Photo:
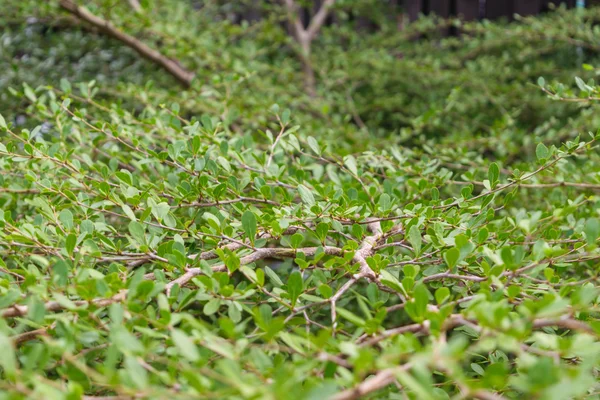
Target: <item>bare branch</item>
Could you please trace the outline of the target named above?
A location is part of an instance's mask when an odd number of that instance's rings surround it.
[[[136,13],[140,13],[144,10],[143,9],[139,1],[140,0],[128,0],[130,5],[134,10]]]
[[[539,319],[534,321],[533,325],[534,329],[536,328],[549,327],[555,326],[560,328],[583,332],[588,333],[595,336],[599,336],[591,327],[583,322],[567,317],[556,319]]]
[[[300,252],[304,253],[307,256],[314,256],[319,248],[317,247],[295,249],[289,248],[262,248],[257,250],[250,254],[240,258],[240,264],[241,266],[249,264],[265,258],[286,258],[295,257]],[[195,277],[203,273],[202,268],[189,268],[186,273],[166,285],[166,290],[168,294],[175,284],[182,286]],[[325,246],[322,250],[329,255],[343,255],[343,250],[337,247]],[[212,271],[227,271],[227,267],[223,264],[219,264],[212,267]]]
[[[113,297],[96,299],[89,301],[75,301],[72,303],[76,306],[84,306],[92,304],[98,307],[104,307],[114,303],[120,302],[125,300],[127,292],[127,290],[123,290]],[[0,316],[4,318],[17,317],[26,315],[29,310],[28,306],[20,305],[14,305],[11,307],[0,311]],[[66,306],[55,301],[50,301],[45,304],[46,310],[54,312],[64,310]]]
[[[14,344],[16,345],[20,345],[20,344],[36,338],[40,336],[45,336],[49,333],[47,333],[48,328],[41,328],[39,329],[33,330],[22,333],[12,337],[11,339]]]
[[[401,366],[382,370],[378,373],[368,378],[356,386],[352,388],[338,393],[331,398],[333,400],[351,400],[360,398],[368,394],[376,391],[394,382],[397,376],[397,374],[405,371],[411,368],[411,364],[408,363]]]
[[[81,7],[71,0],[60,0],[60,6],[80,19],[92,25],[107,35],[120,41],[134,50],[143,57],[157,64],[167,71],[186,87],[190,87],[194,77],[194,73],[184,68],[177,62],[165,56],[158,51],[151,48],[137,39],[123,32],[118,29],[108,21],[101,18],[93,14],[83,7]]]

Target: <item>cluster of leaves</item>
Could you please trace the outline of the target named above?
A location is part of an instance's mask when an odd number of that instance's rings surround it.
[[[597,27],[600,11],[593,7],[582,12],[560,9],[545,16],[524,18],[511,25],[486,22],[462,23],[426,18],[398,32],[396,23],[377,18],[381,30],[368,33],[358,30],[347,14],[374,7],[371,0],[338,3],[335,10],[336,25],[323,28],[313,44],[311,56],[318,82],[316,99],[305,95],[294,41],[286,31],[286,12],[275,1],[254,24],[235,24],[227,20],[224,10],[232,7],[229,1],[203,2],[199,11],[180,1],[143,1],[144,6],[154,12],[134,13],[126,2],[98,1],[86,4],[93,13],[107,18],[117,27],[159,49],[196,73],[193,90],[179,91],[174,80],[121,44],[75,23],[50,1],[41,8],[38,1],[9,0],[0,6],[5,17],[0,45],[0,62],[5,73],[0,79],[0,100],[4,110],[14,108],[15,102],[6,89],[27,83],[32,87],[49,84],[57,86],[62,77],[69,76],[76,82],[97,81],[99,90],[98,97],[131,109],[144,105],[179,102],[184,116],[207,114],[224,116],[224,122],[243,131],[262,129],[269,120],[269,108],[273,103],[284,104],[295,111],[296,120],[316,136],[335,143],[341,136],[347,144],[344,153],[367,149],[366,139],[375,135],[408,145],[443,141],[458,148],[483,150],[493,157],[513,157],[523,147],[534,147],[539,140],[559,142],[573,137],[578,130],[599,123],[594,111],[569,103],[547,102],[543,93],[533,87],[538,77],[543,76],[550,82],[568,82],[577,74],[586,79],[594,77],[594,71],[581,71],[581,64],[600,65]],[[459,36],[444,36],[448,31],[460,32]],[[385,12],[390,5],[382,5],[380,11]]]
[[[560,147],[537,145],[538,164],[522,171],[490,166],[450,166],[421,152],[398,147],[343,158],[295,125],[289,111],[273,107],[271,130],[262,141],[234,134],[209,115],[189,121],[178,115],[179,107],[147,108],[136,116],[116,106],[108,109],[88,98],[74,96],[65,82],[60,100],[55,90],[31,91],[32,109],[52,127],[18,131],[1,118],[2,213],[0,217],[1,285],[2,390],[25,397],[78,398],[82,395],[247,397],[350,398],[383,388],[382,397],[406,390],[419,398],[436,398],[457,392],[486,399],[495,391],[509,397],[527,395],[559,399],[584,395],[598,389],[594,371],[600,359],[598,308],[598,200],[592,193],[600,188],[596,138],[569,141]]]
[[[509,27],[485,23],[464,26],[465,37],[405,43],[409,33],[362,37],[345,25],[325,31],[313,57],[320,81],[318,98],[304,96],[297,62],[268,33],[285,40],[276,18],[248,27],[221,21],[208,30],[171,22],[181,20],[186,7],[162,7],[151,27],[199,74],[194,87],[181,93],[157,87],[59,83],[37,87],[36,82],[6,92],[18,112],[3,112],[0,123],[0,397],[53,399],[224,398],[306,399],[403,398],[594,398],[600,393],[599,222],[600,160],[597,134],[586,134],[595,121],[593,103],[599,97],[591,66],[575,81],[578,91],[556,83],[556,68],[574,63],[573,54],[594,44],[594,9],[582,14],[562,12]],[[397,137],[368,143],[368,133],[397,122],[402,128]],[[422,35],[436,36],[441,22],[425,20],[410,28]],[[140,17],[125,14],[114,18],[124,28]],[[216,51],[203,58],[197,50],[222,46],[219,61]],[[393,108],[401,104],[409,119],[397,121]],[[528,87],[534,73],[547,76]],[[137,74],[154,74],[141,63]],[[235,30],[238,44],[225,45]],[[408,102],[413,89],[424,97]],[[350,92],[339,82],[356,83]],[[418,140],[418,147],[397,145]],[[534,126],[536,135],[522,133]],[[525,111],[542,114],[532,119]]]

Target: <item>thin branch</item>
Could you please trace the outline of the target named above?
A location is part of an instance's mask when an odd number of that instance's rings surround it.
[[[577,320],[567,317],[563,317],[558,319],[538,319],[533,322],[533,328],[551,327],[554,326],[561,328],[566,329],[588,333],[595,336],[600,336],[588,325],[581,321]]]
[[[47,333],[48,328],[42,328],[34,330],[25,332],[11,337],[12,342],[16,345],[18,345],[22,343],[27,341],[32,340],[40,336],[48,336],[48,331]]]
[[[110,298],[95,299],[90,301],[75,301],[72,303],[76,306],[84,306],[92,304],[98,307],[104,307],[114,303],[124,301],[126,297],[127,291],[123,290],[116,295]],[[0,312],[0,316],[4,318],[17,317],[26,315],[29,310],[28,306],[20,305],[14,305]],[[55,312],[60,311],[68,307],[55,301],[50,301],[45,304],[45,310]]]
[[[391,384],[395,381],[398,374],[406,371],[411,368],[411,363],[406,363],[406,364],[396,367],[383,370],[367,379],[354,387],[338,393],[331,398],[331,400],[351,400],[358,399],[370,393],[374,392]]]
[[[185,203],[170,207],[173,208],[187,208],[191,207],[196,208],[200,208],[215,207],[221,205],[233,204],[238,202],[253,203],[260,203],[272,205],[276,206],[280,206],[279,203],[271,200],[256,198],[242,197],[237,197],[239,198],[228,200],[218,201],[203,203],[198,202],[190,203]]]
[[[252,253],[240,258],[240,266],[246,265],[267,258],[286,258],[295,257],[300,252],[304,253],[307,256],[314,256],[319,248],[317,247],[311,247],[309,248],[301,248],[297,249],[287,248],[263,248],[257,249]],[[195,277],[202,274],[203,270],[197,267],[195,268],[188,268],[186,272],[178,278],[170,282],[166,286],[166,291],[169,294],[173,286],[177,284],[181,287],[191,280]],[[343,255],[344,251],[336,247],[326,246],[322,248],[326,255]],[[227,267],[223,264],[212,266],[212,271],[219,272],[227,271]]]

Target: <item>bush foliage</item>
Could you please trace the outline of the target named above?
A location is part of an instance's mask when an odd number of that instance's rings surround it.
[[[598,277],[600,225],[600,163],[595,130],[598,118],[593,105],[600,92],[593,79],[598,48],[595,24],[598,10],[557,12],[508,24],[455,22],[462,35],[441,39],[438,31],[449,22],[426,18],[401,31],[380,15],[380,31],[364,34],[343,18],[353,8],[343,3],[335,11],[342,22],[323,30],[310,53],[317,77],[316,97],[305,95],[299,58],[280,21],[286,14],[277,8],[252,25],[224,21],[222,4],[196,11],[178,2],[157,2],[160,12],[133,14],[118,7],[109,9],[116,26],[138,36],[151,31],[197,75],[189,90],[180,90],[170,78],[113,40],[74,28],[13,27],[3,32],[2,62],[14,64],[14,77],[7,73],[0,129],[0,367],[0,398],[78,399],[199,398],[295,399],[414,398],[546,399],[597,398],[599,389],[600,336]],[[77,44],[94,49],[99,58],[63,61],[86,83],[66,80],[61,71],[41,61],[48,54],[89,54]],[[34,13],[40,22],[61,15],[55,4],[33,10],[23,1],[14,18]],[[36,62],[14,58],[24,45]],[[200,23],[183,23],[191,12]],[[103,16],[102,3],[89,9]]]

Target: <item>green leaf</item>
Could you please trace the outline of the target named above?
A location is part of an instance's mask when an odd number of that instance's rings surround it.
[[[321,295],[325,298],[327,299],[331,297],[333,294],[333,290],[330,286],[323,284],[319,286],[318,290]]]
[[[125,370],[133,383],[137,388],[141,389],[145,389],[148,385],[148,374],[146,370],[142,367],[136,358],[130,356],[126,356],[124,362]]]
[[[358,175],[356,160],[352,155],[347,155],[349,156],[344,157],[344,163],[353,175]]]
[[[66,239],[66,245],[65,245],[67,252],[70,256],[73,256],[73,254],[76,244],[77,238],[75,234],[69,234]]]
[[[366,321],[355,314],[343,308],[338,307],[337,310],[337,314],[355,325],[360,326],[365,326],[366,322]]]
[[[131,221],[135,221],[137,220],[135,215],[132,209],[127,205],[123,204],[121,207],[124,212]]]
[[[302,234],[298,232],[291,236],[290,241],[291,247],[295,249],[300,247],[304,239],[304,235],[302,235]]]
[[[549,151],[547,147],[542,143],[541,142],[537,145],[536,150],[536,156],[539,161],[542,161],[547,159],[549,155]]]
[[[243,213],[241,221],[243,229],[247,237],[250,241],[253,247],[254,245],[257,229],[257,221],[256,217],[254,213],[248,210]]]
[[[308,144],[312,151],[316,154],[320,156],[321,154],[321,150],[318,143],[314,137],[310,136],[307,139]]]
[[[384,193],[380,196],[379,201],[379,206],[380,210],[385,212],[391,208],[391,200],[390,196],[386,193]]]
[[[596,218],[591,218],[586,221],[584,228],[584,231],[586,236],[586,240],[588,244],[592,244],[596,242],[596,241],[600,235],[600,220]]]
[[[62,260],[58,260],[54,265],[52,269],[53,275],[53,281],[60,287],[65,286],[68,282],[69,267],[66,261]]]
[[[281,118],[281,122],[285,125],[287,125],[290,119],[291,112],[289,109],[285,109],[282,113]]]
[[[579,77],[575,77],[575,80],[576,84],[581,91],[586,91],[584,92],[590,91],[591,88],[580,78]]]
[[[37,97],[35,93],[31,87],[29,85],[25,84],[24,85],[24,93],[27,98],[33,103],[34,103],[37,101]]]
[[[5,120],[3,116],[0,113],[0,128],[7,129],[7,125]]]
[[[429,301],[429,292],[425,284],[419,283],[421,284],[416,285],[414,291],[415,310],[420,317],[424,316],[427,310],[427,306]]]
[[[170,210],[170,208],[169,204],[165,202],[163,202],[156,204],[152,205],[151,210],[153,215],[158,221],[162,221],[167,215]]]
[[[264,270],[269,277],[272,282],[273,286],[280,287],[284,285],[283,281],[280,278],[272,269],[267,266]]]
[[[197,362],[200,358],[200,354],[196,346],[190,337],[188,336],[182,331],[178,329],[171,329],[171,338],[173,342],[179,351],[180,355],[192,362]]]
[[[440,305],[447,299],[450,297],[450,291],[448,287],[441,287],[436,290],[435,295],[436,302]]]
[[[305,186],[301,184],[299,185],[298,186],[298,191],[301,198],[302,202],[308,205],[308,206],[312,206],[315,204],[315,200],[313,195],[311,191]]]
[[[59,219],[63,226],[68,230],[72,229],[73,225],[73,215],[71,211],[67,209],[65,209],[61,211],[59,215]]]
[[[101,257],[102,255],[101,251],[99,249],[97,244],[91,239],[86,239],[83,243],[80,250],[82,254],[87,254],[93,257]]]
[[[503,247],[500,252],[502,261],[503,261],[507,268],[512,269],[513,269],[514,265],[514,260],[513,253],[510,247]]]
[[[131,221],[128,226],[129,231],[131,235],[135,241],[142,245],[146,243],[145,236],[145,226],[140,223],[136,221]]]
[[[221,305],[221,300],[217,298],[213,298],[207,302],[203,308],[203,311],[205,315],[209,316],[217,312],[219,309]]]
[[[406,295],[406,293],[402,285],[398,280],[396,277],[395,277],[389,272],[383,269],[380,273],[380,279],[383,284],[397,291],[397,292],[402,293]]]
[[[537,84],[542,88],[546,87],[545,86],[545,82],[546,83],[544,78],[540,76],[537,81]]]
[[[484,369],[478,364],[474,363],[470,363],[472,364],[470,365],[473,371],[475,371],[478,375],[483,376],[485,373]]]
[[[413,225],[409,230],[408,234],[408,238],[409,242],[411,245],[417,257],[421,254],[422,238],[421,233],[419,229],[416,225]]]
[[[456,264],[459,259],[460,255],[460,251],[457,248],[453,247],[445,252],[444,255],[444,259],[449,269],[452,269]]]
[[[315,232],[321,243],[325,243],[326,240],[328,235],[329,229],[329,225],[321,222],[317,226],[315,230]]]
[[[294,271],[288,279],[287,286],[287,290],[291,301],[292,307],[294,307],[298,298],[302,294],[303,288],[303,280],[300,271]]]
[[[10,380],[14,380],[16,377],[17,366],[17,362],[12,341],[9,337],[0,332],[0,347],[3,349],[0,353],[0,365],[4,373]]]
[[[499,168],[497,164],[493,163],[489,166],[488,171],[488,178],[491,184],[492,188],[493,188],[498,181],[499,177]]]

